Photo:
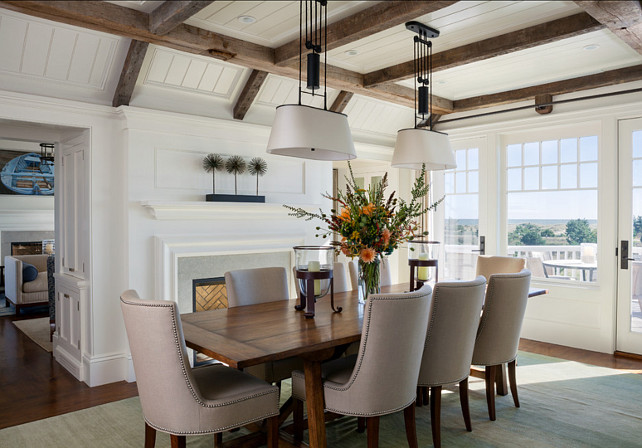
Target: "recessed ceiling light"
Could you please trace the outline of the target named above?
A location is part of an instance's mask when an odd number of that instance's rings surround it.
[[[352,49],[350,50],[345,51],[345,54],[349,56],[354,56],[359,54],[358,50]]]
[[[599,44],[589,44],[591,45],[587,45],[582,49],[589,51],[594,50],[599,48]]]
[[[237,17],[237,20],[242,23],[249,24],[254,23],[256,22],[256,18],[252,16],[244,15]]]

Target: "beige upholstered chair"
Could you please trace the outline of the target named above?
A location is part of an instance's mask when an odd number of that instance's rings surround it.
[[[472,431],[468,401],[468,379],[477,330],[479,324],[486,284],[484,276],[478,276],[475,280],[463,282],[442,282],[435,285],[432,308],[418,381],[419,388],[430,387],[430,404],[433,445],[437,448],[441,446],[440,437],[440,411],[442,386],[458,383],[461,407],[467,431]]]
[[[349,274],[352,288],[352,290],[357,290],[358,288],[358,267],[357,265],[358,261],[356,260],[349,260],[348,263]]]
[[[637,300],[642,312],[642,261],[634,261],[630,264],[632,272],[632,299]]]
[[[565,276],[549,275],[549,274],[545,267],[541,258],[537,257],[526,257],[526,269],[530,270],[533,278],[543,278],[560,279],[569,280],[571,277]]]
[[[190,367],[183,336],[182,328],[176,304],[170,301],[150,300],[140,300],[135,291],[129,290],[121,295],[121,305],[130,346],[140,400],[145,421],[145,447],[154,447],[156,430],[171,434],[172,447],[185,447],[186,435],[213,434],[268,418],[268,447],[278,447],[278,389],[248,374],[219,364],[194,369]]]
[[[517,273],[525,268],[525,259],[521,258],[501,256],[487,256],[481,255],[477,257],[476,272],[476,276],[482,275],[488,280],[490,275],[500,273]]]
[[[515,361],[517,354],[520,334],[528,298],[531,274],[527,269],[517,273],[491,275],[488,284],[484,307],[476,338],[472,361],[473,365],[485,366],[485,372],[486,394],[490,420],[495,420],[495,396],[494,383],[497,368],[501,368],[504,363],[508,363],[508,368],[510,387],[515,406],[519,408],[515,374]]]
[[[417,381],[432,299],[432,288],[427,284],[419,290],[409,293],[370,295],[364,308],[363,331],[358,354],[328,362],[322,366],[325,409],[335,413],[367,418],[368,447],[376,447],[378,439],[379,417],[399,411],[403,409],[406,422],[406,436],[411,447],[417,447],[414,411]],[[293,395],[295,399],[294,413],[296,438],[301,439],[303,403],[306,397],[304,372],[294,371],[292,378]]]
[[[284,300],[289,300],[289,293],[286,268],[281,267],[260,268],[229,271],[224,274],[227,292],[229,308],[240,306]],[[289,358],[284,360],[272,361],[262,364],[245,368],[245,371],[259,378],[271,383],[275,383],[280,387],[280,382],[286,378],[290,378],[292,370],[303,368],[303,361],[298,358]]]
[[[9,306],[9,302],[13,303],[16,308],[16,315],[20,313],[20,309],[24,307],[41,306],[48,305],[49,301],[48,294],[47,260],[48,254],[38,254],[36,255],[26,255],[6,256],[4,261],[5,289],[5,297],[6,305]],[[34,266],[38,272],[37,276],[34,280],[27,282],[23,282],[23,263],[28,263]]]

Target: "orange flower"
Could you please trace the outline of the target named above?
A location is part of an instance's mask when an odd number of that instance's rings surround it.
[[[370,263],[370,262],[374,261],[376,255],[374,249],[370,248],[365,248],[361,250],[359,255],[362,261],[366,263]]]
[[[373,203],[369,203],[367,206],[363,207],[362,208],[362,213],[368,216],[369,216],[374,212],[375,206]]]
[[[341,247],[341,251],[344,255],[349,256],[350,256],[350,252],[349,248],[345,245],[342,245]]]
[[[386,228],[387,229],[384,229],[382,233],[384,244],[385,245],[387,246],[390,240],[390,238],[392,234],[390,230]]]
[[[340,219],[344,221],[346,221],[350,220],[350,211],[346,208],[342,208],[341,213],[339,216]]]

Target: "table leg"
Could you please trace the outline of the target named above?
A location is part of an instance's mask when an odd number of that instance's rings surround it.
[[[507,379],[507,375],[506,364],[500,364],[496,370],[496,391],[497,395],[505,396],[508,394]]]
[[[321,366],[321,361],[309,359],[305,359],[304,363],[305,377],[306,398],[310,447],[317,448],[326,448],[326,436],[324,416],[324,398],[322,385]]]

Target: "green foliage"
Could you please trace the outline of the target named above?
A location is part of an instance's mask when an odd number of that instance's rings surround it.
[[[642,243],[642,216],[635,216],[633,220],[633,234],[634,238],[639,238]]]
[[[552,229],[548,229],[548,228],[546,229],[542,229],[540,234],[541,234],[542,237],[555,237],[555,235]]]
[[[529,246],[536,245],[544,245],[545,241],[542,237],[542,229],[540,226],[530,223],[524,223],[516,226],[515,230],[509,234],[508,239],[509,245],[525,245]]]
[[[567,222],[566,227],[566,236],[567,242],[571,245],[578,245],[582,243],[597,243],[597,232],[591,229],[588,220],[584,219],[575,219]]]

